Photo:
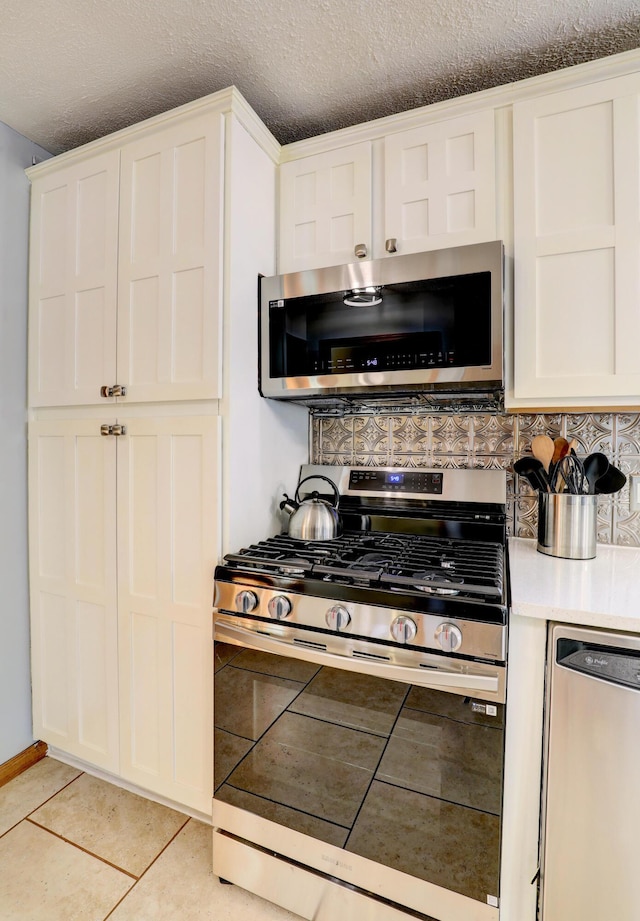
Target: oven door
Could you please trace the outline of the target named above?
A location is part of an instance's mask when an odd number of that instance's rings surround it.
[[[305,646],[295,646],[226,622],[219,614],[214,624],[215,652],[215,783],[213,819],[218,835],[214,848],[214,872],[263,895],[255,880],[278,857],[293,867],[303,867],[384,901],[442,921],[498,919],[500,846],[504,734],[505,667],[499,664],[466,663],[463,674],[447,656],[429,656],[429,668],[394,666],[365,657],[343,657]],[[252,845],[251,859],[236,850],[239,842]],[[305,915],[298,901],[286,905]],[[233,858],[225,858],[225,841]]]

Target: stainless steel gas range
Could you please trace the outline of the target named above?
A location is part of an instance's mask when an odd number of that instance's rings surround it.
[[[441,921],[496,921],[499,917],[499,880],[503,778],[508,594],[505,528],[506,474],[498,470],[356,468],[305,466],[299,475],[306,491],[327,491],[316,475],[328,477],[338,486],[342,533],[333,540],[310,542],[279,535],[229,555],[215,573],[215,764],[213,868],[216,874],[310,919],[389,921],[410,916]]]

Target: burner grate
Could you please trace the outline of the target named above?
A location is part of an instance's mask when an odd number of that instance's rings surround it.
[[[396,591],[471,597],[495,602],[503,597],[504,549],[501,543],[382,532],[346,532],[341,537],[323,543],[296,540],[284,535],[271,538],[225,557],[226,561],[238,570],[280,575],[296,575],[306,577],[320,577],[323,581],[362,586],[381,586]]]

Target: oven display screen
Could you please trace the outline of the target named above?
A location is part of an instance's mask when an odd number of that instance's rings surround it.
[[[355,469],[350,471],[349,488],[357,492],[384,493],[394,492],[433,495],[443,495],[443,473],[431,471],[407,471],[387,470]]]

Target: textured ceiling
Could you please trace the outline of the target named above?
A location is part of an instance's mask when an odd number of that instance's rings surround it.
[[[627,50],[640,46],[640,8],[638,0],[306,0],[52,0],[3,0],[0,66],[0,119],[52,152],[60,152],[235,83],[280,142],[285,143],[408,109]]]

